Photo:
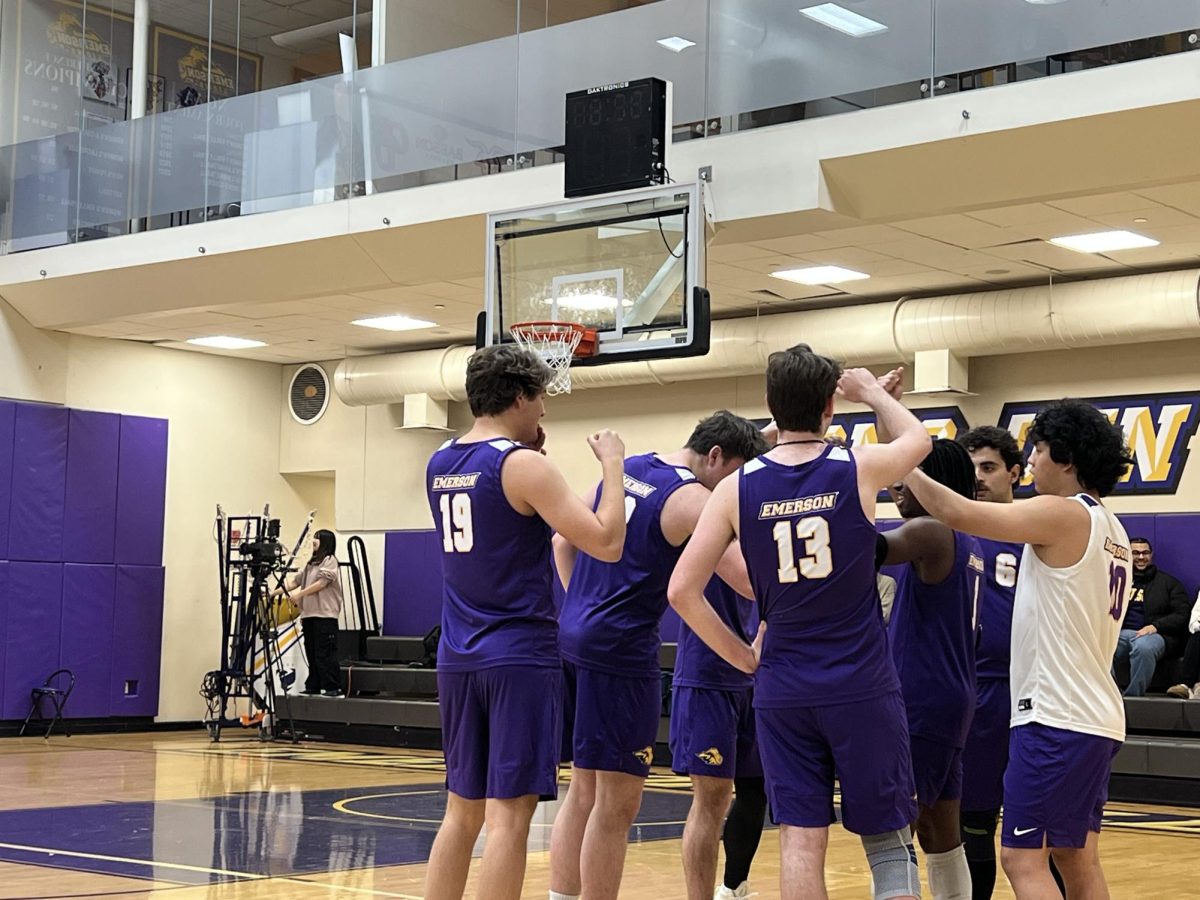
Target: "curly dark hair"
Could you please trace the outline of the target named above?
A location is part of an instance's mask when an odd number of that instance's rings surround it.
[[[1065,399],[1049,404],[1038,413],[1029,429],[1028,438],[1031,443],[1045,442],[1052,460],[1060,464],[1074,465],[1079,483],[1086,489],[1093,490],[1103,497],[1111,493],[1120,478],[1124,476],[1134,459],[1128,448],[1122,428],[1110,422],[1106,415],[1090,404],[1077,399]]]
[[[818,433],[822,430],[824,410],[835,391],[842,372],[841,364],[830,358],[814,353],[809,345],[803,343],[769,355],[766,375],[767,405],[780,430]]]
[[[466,386],[469,405],[474,417],[493,416],[504,413],[522,396],[532,399],[543,393],[553,376],[551,368],[537,355],[515,344],[497,344],[480,349],[471,356],[467,367]]]
[[[1006,469],[1024,466],[1024,458],[1020,448],[1010,431],[996,426],[982,425],[971,429],[957,437],[957,441],[969,452],[985,448],[995,449],[1000,456]]]
[[[749,461],[769,449],[761,431],[750,421],[727,410],[720,410],[699,422],[686,443],[686,448],[702,455],[707,455],[713,447],[719,447],[725,459],[736,457]]]
[[[976,482],[974,466],[964,445],[954,440],[934,439],[931,451],[919,465],[922,471],[931,478],[961,495],[973,500],[976,492]]]

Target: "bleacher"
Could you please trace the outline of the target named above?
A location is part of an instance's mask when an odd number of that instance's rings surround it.
[[[347,696],[339,698],[295,696],[291,697],[291,713],[302,733],[332,741],[349,741],[380,745],[440,748],[440,725],[437,702],[436,670],[409,666],[426,656],[421,637],[368,637],[366,660],[344,663],[341,668],[342,684]],[[675,643],[664,643],[660,651],[660,664],[665,672],[673,671],[676,647]],[[668,719],[662,717],[655,757],[665,760]]]

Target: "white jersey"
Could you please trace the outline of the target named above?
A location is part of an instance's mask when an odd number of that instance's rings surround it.
[[[1080,494],[1071,498],[1087,507],[1091,518],[1091,534],[1084,554],[1076,564],[1065,568],[1050,568],[1027,544],[1016,585],[1011,644],[1011,679],[1012,727],[1032,723],[1124,741],[1125,722],[1123,701],[1110,672],[1131,585],[1131,557],[1127,533],[1113,514],[1090,495]]]

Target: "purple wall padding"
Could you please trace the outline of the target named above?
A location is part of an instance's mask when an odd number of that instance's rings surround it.
[[[70,410],[70,424],[66,474],[66,494],[62,557],[65,562],[113,564],[116,520],[118,457],[121,417],[114,414]]]
[[[116,570],[113,566],[65,564],[63,568],[63,590],[60,665],[72,670],[76,678],[76,685],[66,707],[66,714],[71,718],[104,717],[110,715],[111,678],[113,658],[114,611]]]
[[[12,494],[9,522],[8,559],[13,560],[59,562],[62,556],[69,412],[63,408],[20,403],[16,408],[12,476]]]
[[[60,563],[11,562],[8,567],[8,578],[3,697],[1,716],[6,719],[24,719],[30,708],[32,687],[40,686],[51,673],[58,668],[62,611],[63,567]]]
[[[115,562],[119,564],[160,566],[162,562],[163,530],[165,505],[168,424],[166,420],[121,415],[115,551]]]
[[[1200,586],[1200,556],[1196,549],[1200,542],[1200,514],[1160,514],[1155,517],[1154,535],[1141,534],[1152,539],[1155,564],[1182,582],[1190,597],[1195,598],[1197,590]]]
[[[11,497],[12,468],[14,444],[14,434],[16,403],[0,401],[0,559],[8,559],[8,544]]]
[[[164,569],[158,566],[123,566],[116,567],[116,587],[113,626],[110,714],[114,716],[155,716],[158,710],[162,632]],[[126,682],[136,682],[136,694],[126,694]]]
[[[1156,514],[1120,514],[1118,518],[1130,538],[1137,537],[1144,537],[1150,540],[1153,546],[1157,544],[1157,530],[1159,520],[1164,517]]]
[[[435,530],[389,532],[385,539],[384,603],[382,628],[385,635],[400,636],[423,635],[440,622],[443,595],[442,552],[439,536]]]

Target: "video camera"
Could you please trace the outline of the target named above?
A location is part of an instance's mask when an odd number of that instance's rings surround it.
[[[264,576],[283,565],[285,550],[279,541],[280,519],[267,519],[265,523],[265,527],[259,534],[256,540],[242,542],[238,547],[242,563],[249,566],[260,576]]]

